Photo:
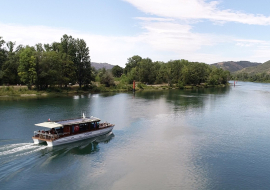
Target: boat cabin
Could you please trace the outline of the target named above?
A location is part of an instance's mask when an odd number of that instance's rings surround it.
[[[91,131],[99,130],[100,129],[109,126],[108,123],[100,123],[99,124],[100,120],[99,118],[91,117],[89,118],[85,117],[83,118],[73,119],[57,121],[52,122],[52,121],[45,122],[37,124],[34,125],[47,128],[49,128],[49,130],[34,131],[34,137],[35,137],[41,140],[45,139],[48,140],[53,140],[66,136],[74,135]]]

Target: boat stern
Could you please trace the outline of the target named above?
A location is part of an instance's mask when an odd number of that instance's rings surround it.
[[[44,142],[46,142],[37,138],[32,137],[34,138],[32,138],[34,142],[34,144],[39,144]]]

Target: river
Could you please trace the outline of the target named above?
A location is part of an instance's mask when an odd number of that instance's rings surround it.
[[[56,97],[15,100],[0,100],[0,190],[33,189],[74,189],[116,190],[127,189],[132,190],[145,189],[149,190],[180,189],[270,189],[270,124],[270,84],[243,82],[237,82],[235,86],[224,88],[188,90],[174,90],[144,91],[133,93],[109,93],[82,95],[66,97]],[[33,131],[40,129],[33,124],[49,120],[57,120],[80,117],[83,111],[88,116],[95,116],[116,125],[112,133],[97,138],[49,148],[44,145],[33,145],[32,140]]]

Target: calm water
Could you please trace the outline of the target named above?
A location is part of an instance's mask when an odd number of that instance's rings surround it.
[[[0,101],[0,190],[29,189],[98,189],[102,190],[111,189],[135,189],[159,190],[171,189],[270,189],[270,91],[270,84],[248,83],[238,82],[237,86],[219,89],[209,89],[189,91],[176,90],[160,91],[136,92],[135,96],[128,93],[106,94],[95,94],[83,96],[49,98],[25,100]],[[78,117],[83,110],[89,116],[97,116],[103,120],[116,124],[113,133],[98,138],[51,148],[41,145],[33,145],[31,137],[34,130],[39,130],[33,124],[45,121],[49,118],[55,120]]]

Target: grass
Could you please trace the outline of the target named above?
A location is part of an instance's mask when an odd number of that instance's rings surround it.
[[[38,92],[34,90],[28,90],[28,88],[24,86],[18,86],[20,87],[14,86],[4,86],[6,87],[1,87],[0,90],[0,96],[12,96],[21,95],[26,94],[24,95],[37,94],[41,94],[41,91],[40,93],[36,93]]]

